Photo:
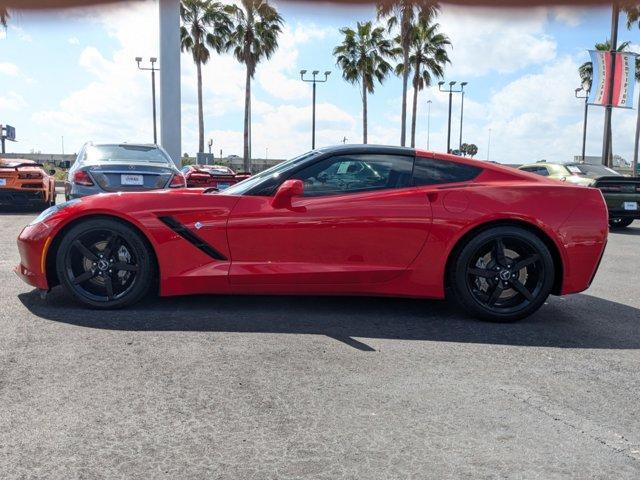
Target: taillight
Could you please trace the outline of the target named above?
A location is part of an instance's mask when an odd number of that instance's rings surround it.
[[[74,173],[73,183],[84,186],[92,186],[95,184],[94,183],[90,176],[86,171],[79,170]]]
[[[42,178],[42,174],[37,172],[28,172],[30,173],[24,172],[20,172],[22,173],[18,173],[18,178],[21,179],[40,179]]]
[[[194,173],[190,175],[189,179],[195,181],[206,181],[210,180],[211,176],[209,174],[203,173]]]
[[[186,181],[184,176],[180,173],[179,173],[173,176],[169,185],[169,188],[185,188],[186,186]]]

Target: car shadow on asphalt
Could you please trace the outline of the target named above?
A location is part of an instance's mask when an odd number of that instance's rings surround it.
[[[19,295],[19,299],[30,312],[43,319],[89,328],[131,331],[170,331],[314,334],[328,336],[363,351],[373,351],[365,339],[369,338],[451,342],[563,348],[640,349],[640,309],[584,294],[552,298],[533,316],[514,324],[493,324],[468,318],[445,301],[361,297],[209,296],[170,298],[150,298],[129,309],[113,311],[93,311],[80,307],[58,286],[43,301],[36,290]]]
[[[630,226],[625,228],[617,229],[610,230],[609,234],[611,235],[620,234],[625,235],[640,236],[640,228],[634,226]]]

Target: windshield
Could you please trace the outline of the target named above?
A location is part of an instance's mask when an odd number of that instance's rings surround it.
[[[117,162],[121,161],[128,162],[136,162],[159,163],[166,164],[170,161],[166,155],[158,148],[153,146],[131,145],[101,145],[97,146],[88,146],[84,154],[84,160],[88,162]]]
[[[256,193],[258,195],[271,195],[273,187],[279,183],[281,174],[301,163],[315,156],[319,155],[319,151],[311,151],[294,158],[278,164],[235,185],[224,190],[224,195],[242,195],[255,187],[261,186]]]
[[[602,165],[578,164],[566,166],[570,172],[575,173],[591,176],[621,176],[618,172]]]

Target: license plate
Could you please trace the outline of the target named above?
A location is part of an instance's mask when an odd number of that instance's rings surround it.
[[[624,210],[631,211],[639,210],[638,209],[638,202],[624,202]]]
[[[0,186],[6,186],[6,179],[2,178],[0,178]]]
[[[144,185],[144,180],[142,175],[122,174],[124,175],[121,175],[121,184],[124,185],[136,186],[140,186]]]
[[[230,187],[230,184],[228,183],[218,183],[217,186],[218,190],[222,190],[226,189]]]

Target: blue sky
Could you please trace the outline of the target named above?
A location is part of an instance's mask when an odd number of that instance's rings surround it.
[[[0,122],[16,126],[19,143],[8,143],[8,151],[60,152],[63,135],[66,153],[77,151],[85,141],[151,141],[150,77],[136,70],[134,56],[157,56],[157,5],[150,0],[117,7],[76,10],[43,16],[14,11],[9,29],[0,36]],[[586,49],[607,37],[611,14],[605,9],[535,9],[524,11],[483,10],[444,6],[439,22],[454,44],[445,80],[468,81],[463,141],[479,145],[479,157],[486,159],[489,133],[491,128],[491,159],[509,163],[526,163],[543,159],[569,161],[580,151],[583,104],[572,95],[579,83],[576,68],[587,59]],[[331,51],[340,40],[338,28],[375,17],[372,7],[343,8],[274,2],[287,23],[275,58],[259,66],[253,86],[253,157],[288,158],[310,148],[310,86],[299,81],[299,69],[333,70],[329,81],[318,88],[318,145],[335,144],[346,136],[350,144],[361,142],[361,102],[358,89],[342,80]],[[241,154],[244,70],[230,55],[214,56],[204,71],[205,138],[213,138],[216,153]],[[398,144],[401,82],[392,76],[369,99],[370,143]],[[418,147],[427,147],[427,99],[433,100],[430,137],[432,150],[446,149],[446,118],[448,97],[434,89],[419,92]],[[182,55],[183,151],[193,154],[197,146],[195,69],[189,56]],[[614,152],[631,159],[636,112],[617,110],[614,114]],[[591,107],[588,153],[599,154],[602,134],[602,108]],[[458,139],[460,96],[454,98],[453,139]],[[622,26],[620,38],[640,45],[640,30],[628,31]]]

